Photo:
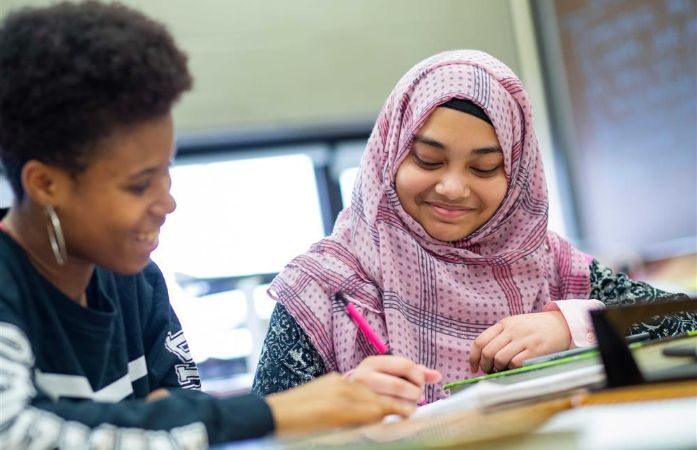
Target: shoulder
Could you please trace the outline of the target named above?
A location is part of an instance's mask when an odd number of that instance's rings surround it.
[[[36,294],[41,285],[37,283],[36,272],[28,261],[24,252],[6,233],[0,231],[0,321],[3,327],[0,334],[4,334],[10,330],[9,325],[19,328],[28,335],[31,321],[30,317],[36,313],[32,311],[33,300],[42,296]]]
[[[0,270],[8,271],[11,266],[18,266],[18,262],[21,264],[26,257],[23,251],[19,246],[7,233],[0,231]]]
[[[5,233],[0,230],[0,287],[0,297],[5,303],[13,299],[20,300],[20,291],[31,285],[31,274],[30,267],[24,253],[18,245]]]

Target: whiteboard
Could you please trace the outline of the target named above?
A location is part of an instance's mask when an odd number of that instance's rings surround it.
[[[659,244],[679,241],[683,251],[696,251],[697,235],[697,2],[688,0],[566,0],[553,2],[539,1],[536,5],[536,20],[539,26],[549,89],[548,94],[559,152],[563,152],[573,188],[566,199],[575,204],[580,238],[587,248],[603,252],[650,249]]]

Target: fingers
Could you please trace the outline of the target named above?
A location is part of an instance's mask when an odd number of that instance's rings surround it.
[[[389,398],[380,396],[383,400],[381,416],[378,418],[380,419],[388,415],[396,414],[402,417],[407,417],[414,413],[417,407],[414,403],[410,403]]]
[[[394,376],[403,378],[422,388],[426,383],[425,367],[416,363],[409,359],[398,356],[376,356],[367,358],[358,366],[368,367],[375,371]]]
[[[370,388],[375,392],[392,398],[401,402],[415,403],[423,399],[425,385],[440,381],[442,375],[436,370],[430,369],[403,357],[382,355],[369,357],[362,361],[349,377],[352,381],[356,381]]]
[[[493,356],[493,371],[500,371],[508,369],[512,359],[521,352],[525,350],[524,344],[519,340],[512,340],[506,345],[499,349]]]
[[[511,342],[511,338],[505,333],[501,333],[492,338],[481,350],[481,354],[479,363],[479,367],[483,372],[489,373],[493,371],[495,362],[494,359],[498,352]]]
[[[525,349],[519,353],[511,359],[511,361],[509,365],[510,368],[515,368],[522,367],[525,360],[530,358],[533,357],[532,353],[529,349]]]
[[[481,334],[475,339],[471,347],[469,359],[471,373],[477,372],[481,366],[482,352],[483,348],[487,346],[491,341],[503,331],[503,327],[500,323],[496,323]]]
[[[155,401],[169,396],[169,392],[167,389],[163,388],[159,388],[149,393],[146,397],[146,401],[151,402],[151,401]]]
[[[495,358],[497,353],[504,347],[510,343],[510,340],[507,336],[499,335],[486,345],[482,350],[482,354],[480,362],[480,366],[481,370],[487,373],[493,372],[495,367]]]
[[[350,383],[352,389],[348,393],[351,397],[350,401],[353,408],[365,409],[365,411],[355,415],[358,417],[362,417],[361,422],[366,423],[382,419],[386,415],[396,414],[405,417],[410,416],[416,409],[415,401],[406,401],[392,396],[379,394],[367,386],[360,383]],[[413,387],[410,383],[382,373],[383,377],[394,379]]]
[[[571,340],[568,325],[560,312],[556,311],[549,312],[523,314],[503,319],[483,332],[474,342],[471,348],[469,360],[470,368],[473,373],[480,368],[485,372],[504,370],[510,367],[520,367],[525,359],[543,354],[567,349]]]
[[[415,403],[421,398],[423,390],[423,385],[418,385],[399,377],[384,373],[376,372],[357,372],[354,375],[352,379],[361,383],[369,387],[376,393]]]
[[[431,384],[439,382],[442,378],[442,374],[438,371],[434,369],[431,369],[423,365],[419,365],[423,371],[425,378],[425,384]]]
[[[286,391],[267,396],[265,399],[271,410],[276,426],[276,433],[281,436],[370,423],[381,420],[386,415],[395,414],[405,417],[413,413],[416,408],[414,404],[377,394],[367,387],[359,383],[352,382],[341,376],[333,373],[321,377],[306,384]]]

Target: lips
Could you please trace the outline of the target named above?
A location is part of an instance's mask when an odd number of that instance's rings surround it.
[[[135,235],[135,240],[139,243],[145,246],[146,250],[151,252],[157,247],[159,240],[159,229],[151,232],[145,233],[140,233]]]
[[[438,203],[425,202],[434,214],[445,219],[457,219],[462,217],[475,210],[474,208],[470,208],[459,206],[450,205]]]

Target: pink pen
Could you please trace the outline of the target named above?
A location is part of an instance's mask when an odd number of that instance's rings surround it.
[[[345,310],[354,323],[358,326],[359,330],[363,333],[379,354],[388,355],[392,355],[392,351],[380,339],[370,326],[364,317],[356,310],[354,305],[347,300],[341,292],[337,292],[334,297],[345,305]],[[418,402],[419,407],[427,403],[425,400]]]
[[[364,317],[358,312],[353,304],[349,302],[341,292],[337,292],[334,297],[342,302],[345,306],[346,311],[349,316],[368,340],[373,346],[379,354],[391,355],[392,353],[385,343],[384,344],[372,329]]]

